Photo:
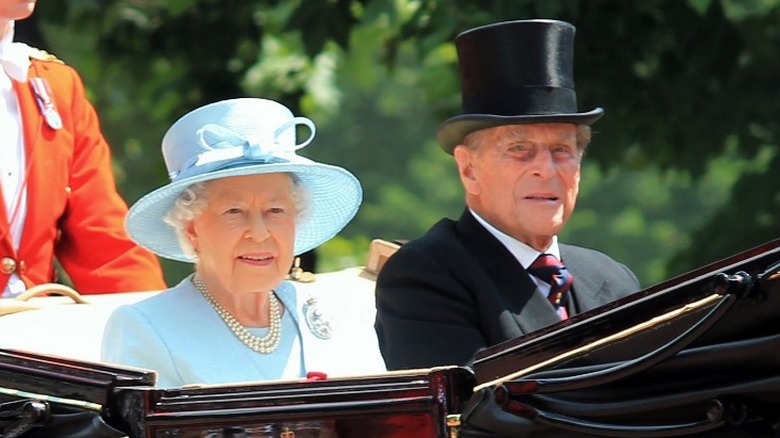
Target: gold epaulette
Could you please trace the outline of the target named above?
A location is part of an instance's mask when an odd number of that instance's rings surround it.
[[[64,63],[63,61],[58,58],[54,55],[44,50],[33,47],[29,47],[29,57],[32,59],[51,62]]]

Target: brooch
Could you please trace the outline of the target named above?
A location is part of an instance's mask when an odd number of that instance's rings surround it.
[[[327,317],[317,305],[317,300],[313,297],[309,297],[304,305],[303,310],[306,322],[310,331],[317,337],[324,340],[332,338],[333,333],[332,322],[331,318]]]

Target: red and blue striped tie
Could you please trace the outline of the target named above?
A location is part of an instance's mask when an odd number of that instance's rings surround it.
[[[573,277],[562,263],[554,256],[550,254],[541,254],[532,264],[528,269],[529,274],[534,276],[549,284],[550,288],[548,299],[565,320],[568,316],[566,308],[569,297],[569,290],[573,282]]]

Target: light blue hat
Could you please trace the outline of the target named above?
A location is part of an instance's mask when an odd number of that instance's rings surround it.
[[[173,205],[176,198],[192,184],[225,177],[284,172],[296,174],[308,192],[310,199],[308,212],[297,221],[294,250],[297,255],[316,247],[333,237],[345,227],[356,214],[362,200],[362,188],[356,177],[343,168],[316,162],[296,154],[297,150],[309,144],[315,135],[315,127],[312,121],[303,117],[295,117],[287,107],[275,101],[256,98],[239,98],[212,103],[189,112],[171,126],[162,140],[162,154],[172,182],[140,198],[129,210],[125,223],[128,232],[133,240],[162,257],[187,262],[195,261],[182,250],[173,227],[164,222],[163,218]],[[310,133],[308,138],[299,144],[296,140],[296,128],[299,124],[306,126]]]

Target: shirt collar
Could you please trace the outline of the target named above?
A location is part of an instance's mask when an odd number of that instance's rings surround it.
[[[27,73],[30,65],[29,56],[29,48],[26,44],[18,42],[13,42],[14,32],[13,21],[10,30],[0,40],[0,66],[8,77],[19,82],[25,82],[27,79]]]
[[[475,212],[475,211],[468,209],[475,218],[486,230],[503,244],[526,270],[531,265],[541,253],[535,249],[528,245],[502,232],[482,218]],[[544,253],[555,255],[560,261],[560,252],[557,237],[555,234],[550,245]]]
[[[15,32],[15,21],[11,20],[10,22],[10,26],[8,32],[0,38],[0,52],[9,44],[13,41],[13,39]]]

